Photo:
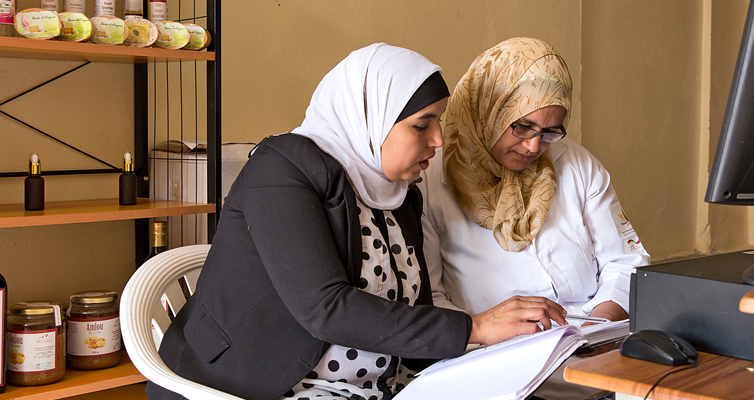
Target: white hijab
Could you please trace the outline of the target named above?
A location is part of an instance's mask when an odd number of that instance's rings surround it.
[[[304,122],[292,132],[309,137],[323,150],[339,161],[346,171],[357,194],[368,207],[385,210],[397,209],[405,199],[409,181],[392,182],[383,174],[380,149],[394,123],[413,94],[431,74],[442,69],[416,52],[382,43],[376,43],[351,53],[324,77],[313,94]]]

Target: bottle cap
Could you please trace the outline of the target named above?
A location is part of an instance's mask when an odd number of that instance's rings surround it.
[[[29,173],[32,175],[39,175],[41,172],[41,163],[39,159],[39,155],[36,153],[31,153],[29,159]]]
[[[126,151],[123,156],[123,171],[126,172],[133,172],[133,161],[131,153],[128,151]]]
[[[150,243],[152,247],[162,247],[167,246],[167,239],[168,227],[166,221],[152,221],[150,224],[151,239],[151,243]]]
[[[152,221],[150,224],[152,233],[159,234],[167,234],[167,222],[165,221]]]

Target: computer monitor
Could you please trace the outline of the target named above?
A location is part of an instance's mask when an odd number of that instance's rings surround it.
[[[736,205],[754,205],[754,0],[749,5],[747,16],[725,114],[705,197],[705,202]],[[754,264],[743,273],[743,282],[754,286]]]
[[[718,143],[705,197],[705,202],[738,205],[754,205],[754,25],[754,1],[750,1],[744,30],[721,132]]]

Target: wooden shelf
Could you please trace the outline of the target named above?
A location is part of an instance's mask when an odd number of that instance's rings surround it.
[[[45,40],[11,37],[0,37],[0,57],[11,58],[58,60],[122,63],[130,63],[134,64],[156,62],[199,61],[215,61],[215,52],[183,50],[173,50],[157,48],[145,48],[87,43],[66,42],[53,39]]]
[[[38,400],[51,400],[100,391],[146,381],[145,377],[134,367],[125,351],[121,351],[122,355],[121,360],[118,365],[105,369],[93,371],[79,371],[68,369],[61,381],[48,385],[28,387],[21,387],[9,385],[4,393],[0,394],[0,400],[13,399]]]
[[[745,313],[754,314],[754,289],[745,295],[740,301],[739,306],[740,311]]]
[[[45,210],[39,211],[25,211],[23,204],[0,205],[0,228],[64,224],[150,218],[182,215],[215,213],[215,204],[209,204],[139,198],[136,205],[130,206],[120,206],[117,199],[106,199],[56,202],[45,203]]]
[[[146,382],[139,383],[128,385],[96,392],[79,395],[67,398],[69,400],[148,400],[145,392]]]

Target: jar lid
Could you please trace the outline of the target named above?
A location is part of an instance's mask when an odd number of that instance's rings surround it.
[[[47,302],[21,302],[11,306],[10,311],[11,314],[20,315],[36,315],[53,314],[55,310],[54,308],[55,304]]]
[[[115,302],[118,298],[118,293],[111,291],[87,291],[73,294],[70,298],[71,303],[82,304],[99,304]]]

